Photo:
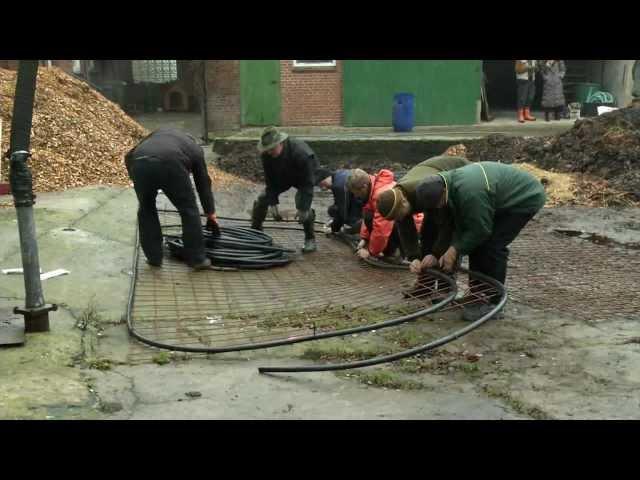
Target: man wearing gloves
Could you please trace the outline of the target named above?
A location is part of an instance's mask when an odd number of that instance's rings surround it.
[[[278,211],[279,195],[293,187],[297,189],[295,200],[298,222],[304,226],[305,239],[302,251],[306,253],[317,251],[314,229],[315,212],[311,209],[315,179],[314,174],[318,168],[318,164],[315,154],[307,144],[299,139],[291,138],[284,132],[280,132],[274,127],[267,127],[263,132],[258,143],[258,149],[260,153],[264,171],[266,188],[258,197],[254,203],[252,214],[252,228],[261,230],[268,211],[275,220],[283,220]]]
[[[153,266],[160,267],[163,259],[162,242],[162,233],[156,205],[157,192],[160,188],[180,213],[186,261],[192,267],[197,270],[211,267],[211,262],[206,256],[201,220],[190,178],[192,173],[202,207],[208,219],[207,226],[210,230],[219,233],[211,184],[204,158],[204,152],[193,137],[178,130],[169,128],[162,128],[153,132],[125,155],[125,165],[139,201],[138,217],[140,242],[148,263]]]
[[[469,269],[485,274],[505,284],[509,251],[508,246],[545,203],[546,197],[542,183],[529,173],[512,166],[494,162],[479,162],[458,169],[427,177],[415,188],[418,201],[427,208],[446,208],[452,216],[455,228],[451,244],[444,254],[432,262],[448,272],[453,270],[459,256],[469,255]],[[465,309],[464,318],[469,321],[476,320],[488,312],[494,306],[484,304],[471,306]],[[493,297],[490,302],[498,302]]]
[[[433,157],[418,164],[407,172],[397,183],[393,188],[382,193],[378,201],[378,208],[382,216],[390,220],[394,220],[398,226],[401,242],[409,260],[412,261],[411,267],[412,273],[420,273],[421,260],[432,253],[441,254],[448,248],[451,236],[452,224],[445,211],[434,209],[426,212],[423,206],[417,201],[416,190],[419,183],[426,177],[465,166],[471,164],[466,158],[445,155]],[[426,213],[420,231],[420,243],[417,233],[413,215],[419,213]]]

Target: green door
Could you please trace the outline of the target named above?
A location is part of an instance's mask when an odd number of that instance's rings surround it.
[[[281,100],[280,93],[280,60],[240,60],[240,66],[241,122],[243,126],[256,126],[279,125],[280,121]]]
[[[343,109],[345,126],[391,126],[392,120],[393,94],[407,92],[415,95],[415,125],[441,125],[472,124],[476,122],[478,103],[480,96],[481,70],[482,64],[480,60],[414,60],[410,61],[398,60],[351,60],[343,62]]]

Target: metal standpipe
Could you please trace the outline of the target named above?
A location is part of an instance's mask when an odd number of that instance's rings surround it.
[[[40,277],[40,268],[33,207],[35,199],[32,176],[27,164],[30,155],[29,151],[33,106],[38,65],[37,61],[20,61],[16,86],[11,138],[10,173],[10,182],[17,214],[25,290],[25,308],[15,307],[13,312],[24,315],[26,333],[49,331],[49,311],[57,310],[57,305],[45,304]]]

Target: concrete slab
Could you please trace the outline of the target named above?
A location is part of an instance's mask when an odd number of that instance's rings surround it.
[[[0,350],[0,376],[2,383],[0,390],[0,419],[93,418],[95,399],[89,390],[82,371],[72,367],[74,358],[82,354],[83,344],[82,340],[83,332],[75,327],[77,321],[66,309],[60,309],[52,315],[50,332],[27,334],[27,341],[24,347]]]
[[[479,397],[473,387],[435,391],[410,392],[378,389],[340,379],[331,373],[273,376],[258,375],[256,362],[226,362],[222,365],[195,359],[187,364],[156,366],[116,367],[117,377],[105,373],[96,375],[95,385],[100,392],[102,400],[123,405],[123,409],[116,418],[139,419],[399,419],[506,419],[525,418],[512,412],[495,400]],[[133,395],[122,399],[123,383],[122,376],[129,380]],[[188,397],[187,392],[199,392],[198,397]]]

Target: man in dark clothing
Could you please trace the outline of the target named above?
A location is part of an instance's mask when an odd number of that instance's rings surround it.
[[[459,256],[469,255],[469,269],[485,274],[504,284],[506,279],[509,245],[525,226],[544,205],[546,197],[542,183],[529,173],[512,166],[494,162],[479,162],[448,172],[443,172],[426,178],[416,187],[416,197],[427,208],[447,208],[453,217],[455,228],[451,245],[438,261],[443,270],[452,271]],[[466,308],[464,314],[465,320],[475,320],[483,316],[496,305],[484,304]],[[499,300],[493,296],[489,301],[494,304]]]
[[[293,187],[297,189],[295,200],[298,222],[304,226],[305,239],[302,251],[306,253],[316,251],[316,246],[314,228],[315,212],[311,208],[315,179],[314,174],[318,168],[318,164],[315,154],[307,144],[299,139],[289,138],[287,134],[279,131],[274,127],[267,127],[263,132],[259,141],[258,146],[264,171],[266,188],[258,197],[254,203],[252,214],[252,228],[261,230],[269,209],[275,221],[282,219],[278,211],[279,195]]]
[[[125,155],[125,164],[139,201],[138,217],[141,246],[150,265],[159,267],[162,263],[162,233],[156,205],[157,192],[160,188],[178,211],[181,217],[185,259],[190,266],[196,269],[206,269],[212,264],[206,256],[201,221],[190,178],[192,172],[202,207],[208,218],[207,227],[214,231],[218,231],[214,199],[202,149],[191,136],[175,129],[161,128],[146,137]]]
[[[360,231],[362,219],[362,210],[364,203],[353,195],[346,187],[347,182],[349,175],[349,170],[343,169],[339,169],[332,173],[327,169],[320,168],[316,173],[315,177],[320,187],[325,190],[331,190],[333,197],[335,203],[328,208],[328,214],[332,219],[330,223],[330,229],[333,234],[344,230],[344,233],[351,234],[356,234]]]

